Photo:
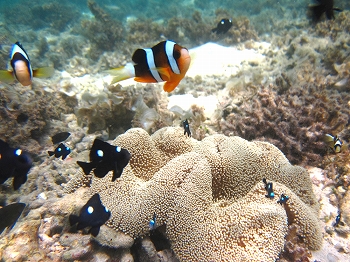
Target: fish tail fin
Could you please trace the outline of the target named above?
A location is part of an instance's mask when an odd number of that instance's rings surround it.
[[[163,87],[163,90],[167,92],[172,92],[178,85],[180,81],[173,82],[169,82],[169,81],[165,83]]]
[[[0,81],[7,83],[12,83],[14,81],[14,77],[12,73],[12,72],[5,70],[0,70]]]
[[[34,69],[33,72],[33,76],[39,78],[46,78],[51,77],[54,73],[54,68],[52,67],[41,67],[43,68]]]
[[[49,156],[53,156],[55,153],[52,151],[48,151]]]
[[[100,226],[96,227],[91,227],[91,229],[87,232],[90,233],[95,237],[99,234],[100,228]]]
[[[120,81],[125,80],[130,78],[135,77],[135,71],[134,66],[132,63],[128,63],[123,67],[115,68],[110,70],[104,71],[106,72],[114,77],[111,83],[112,84],[116,83]]]
[[[69,217],[69,222],[72,227],[73,225],[78,223],[79,221],[79,217],[77,215],[71,214]]]
[[[84,170],[82,171],[86,174],[85,175],[91,174],[90,173],[93,168],[93,165],[90,163],[79,161],[77,161],[77,164]]]

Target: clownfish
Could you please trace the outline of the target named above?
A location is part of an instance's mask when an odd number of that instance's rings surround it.
[[[12,71],[0,70],[0,80],[7,83],[11,83],[15,78],[19,82],[24,86],[28,86],[32,84],[32,78],[35,77],[43,78],[52,76],[55,70],[51,67],[46,67],[40,68],[33,70],[30,61],[29,57],[22,45],[17,41],[13,46],[10,55],[10,64],[12,68]]]
[[[191,59],[188,49],[181,46],[172,41],[168,40],[159,43],[151,48],[137,49],[132,56],[133,63],[128,63],[123,67],[106,71],[115,76],[111,84],[134,77],[135,82],[149,83],[166,82],[163,87],[164,91],[169,92],[173,91],[184,77],[190,65]]]
[[[347,146],[344,146],[342,142],[338,136],[334,136],[330,134],[326,134],[324,137],[324,141],[328,146],[331,149],[336,153],[340,153],[344,147],[346,150]]]

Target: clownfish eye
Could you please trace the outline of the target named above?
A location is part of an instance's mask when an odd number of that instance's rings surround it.
[[[176,60],[180,58],[181,54],[182,53],[178,50],[174,50],[173,55],[174,59],[176,59]]]

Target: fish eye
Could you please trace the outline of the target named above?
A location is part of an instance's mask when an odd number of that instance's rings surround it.
[[[103,157],[104,154],[102,150],[97,150],[96,154],[97,152],[97,156],[102,157]]]
[[[87,209],[88,214],[92,214],[94,210],[95,209],[91,206],[90,205]]]
[[[180,51],[176,50],[174,50],[173,55],[174,59],[179,59],[181,55]]]
[[[22,154],[22,150],[20,149],[16,149],[15,151],[15,155],[18,156],[20,156]]]
[[[60,148],[58,148],[59,153],[62,149]]]
[[[116,149],[117,152],[121,152],[121,147],[117,146]]]

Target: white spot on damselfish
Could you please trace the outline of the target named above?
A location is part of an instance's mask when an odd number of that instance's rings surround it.
[[[90,205],[87,209],[88,214],[92,214],[94,210],[95,209],[91,206]]]
[[[117,146],[116,149],[117,152],[120,152],[121,151],[121,147]]]
[[[16,149],[15,151],[15,155],[20,156],[22,152],[22,150],[20,149]]]
[[[105,206],[105,211],[108,212],[109,212],[108,208],[106,207]]]
[[[97,150],[97,152],[96,152],[99,157],[103,157],[104,154],[102,150]]]

